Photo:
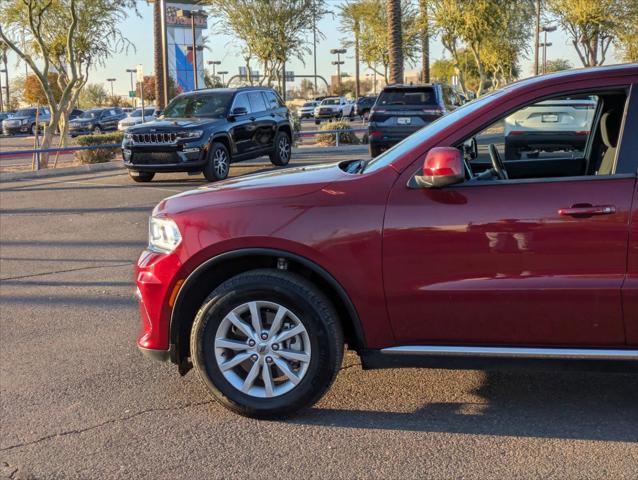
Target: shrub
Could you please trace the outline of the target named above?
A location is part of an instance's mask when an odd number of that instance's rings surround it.
[[[115,148],[102,148],[91,150],[82,150],[75,152],[75,157],[79,164],[91,164],[108,162],[114,159],[120,147]],[[79,136],[76,141],[81,146],[90,146],[110,144],[121,144],[123,137],[123,132],[112,132],[114,133],[94,134]]]
[[[340,121],[333,121],[322,124],[319,129],[320,131],[329,130],[337,130],[344,131],[339,133],[339,144],[351,144],[355,145],[360,143],[360,141],[353,131],[349,121],[338,120]],[[336,133],[317,134],[317,143],[324,145],[336,145]]]

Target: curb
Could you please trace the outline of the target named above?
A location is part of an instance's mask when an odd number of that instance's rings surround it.
[[[35,171],[0,173],[0,182],[44,178],[75,175],[90,172],[98,172],[123,169],[123,161],[112,161],[110,162],[52,169],[46,169]],[[293,154],[302,157],[313,155],[321,155],[339,153],[363,153],[367,154],[368,150],[367,145],[346,145],[338,147],[303,147],[293,149]],[[239,162],[234,166],[257,166],[263,164],[265,167],[271,164],[259,159],[255,159],[251,161]]]
[[[102,163],[85,165],[52,169],[45,169],[36,171],[18,172],[0,173],[0,182],[31,179],[55,177],[72,175],[90,172],[98,172],[116,170],[124,168],[122,160]]]

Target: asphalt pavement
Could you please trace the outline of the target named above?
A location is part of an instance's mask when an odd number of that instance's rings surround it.
[[[202,176],[162,175],[151,184],[134,184],[122,170],[0,183],[0,478],[146,478],[159,479],[228,478],[361,479],[379,478],[488,479],[495,478],[638,479],[638,380],[633,376],[580,373],[508,373],[415,369],[362,371],[357,356],[349,353],[333,388],[316,406],[286,421],[259,421],[238,417],[213,402],[193,371],[181,378],[173,365],[149,361],[139,354],[134,344],[139,322],[132,278],[134,262],[146,243],[148,214],[161,198],[205,184]],[[269,167],[266,162],[232,166],[232,176]],[[297,158],[296,163],[312,163],[347,158],[331,152],[317,158]],[[362,156],[360,151],[349,151],[348,156]]]

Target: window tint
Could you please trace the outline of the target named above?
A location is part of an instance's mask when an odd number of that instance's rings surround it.
[[[271,91],[264,91],[267,101],[267,103],[270,109],[275,109],[280,107],[283,106],[279,99],[275,93]]]
[[[251,108],[248,97],[249,96],[245,93],[241,93],[236,96],[233,106],[233,110],[234,109],[242,107],[246,109],[249,114],[252,111]]]
[[[436,105],[436,98],[433,88],[429,87],[430,88],[414,89],[416,88],[406,89],[394,89],[384,90],[379,97],[378,104],[387,106],[392,105]]]
[[[261,112],[267,110],[267,108],[263,97],[260,91],[256,91],[252,92],[249,92],[248,95],[251,107],[252,112]]]

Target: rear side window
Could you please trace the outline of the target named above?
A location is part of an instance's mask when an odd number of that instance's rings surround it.
[[[412,106],[429,105],[437,105],[436,100],[435,93],[432,87],[416,89],[415,88],[405,89],[394,89],[384,90],[380,95],[377,104],[386,106],[397,105],[397,106],[404,105]]]
[[[259,91],[257,91],[248,93],[249,100],[251,107],[252,112],[259,112],[267,110],[267,106],[266,105],[263,97]]]

